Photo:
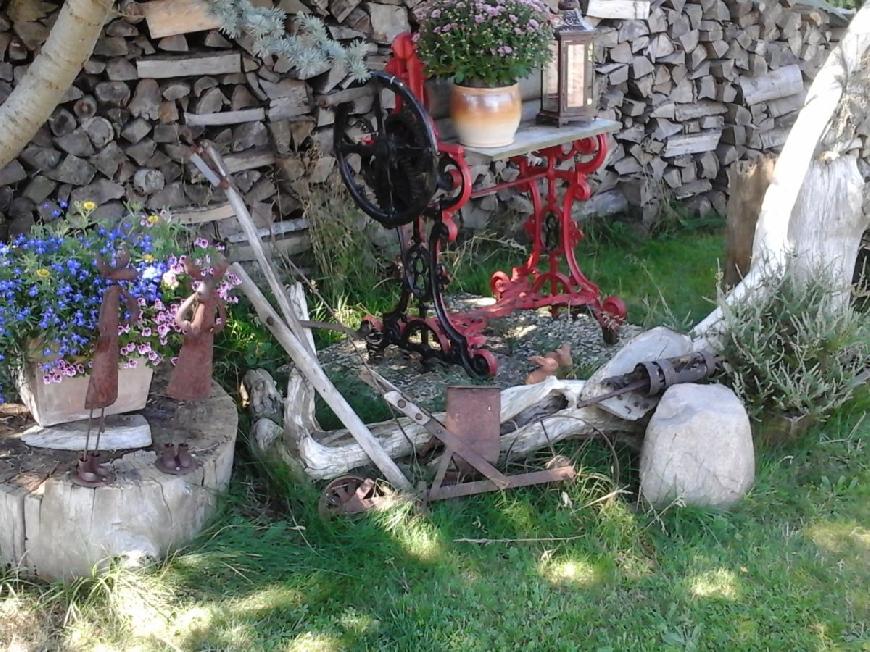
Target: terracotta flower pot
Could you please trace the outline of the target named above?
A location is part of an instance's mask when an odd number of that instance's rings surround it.
[[[32,362],[25,365],[18,377],[17,384],[21,399],[37,423],[43,427],[76,421],[89,418],[89,411],[84,408],[89,380],[87,375],[64,379],[61,383],[44,383],[38,364]],[[118,400],[104,411],[107,416],[140,410],[144,408],[146,404],[153,373],[152,369],[146,365],[144,360],[140,360],[136,368],[119,368]]]
[[[460,85],[453,83],[450,100],[450,115],[456,129],[461,144],[474,147],[501,147],[512,143],[521,120],[522,102],[518,84],[494,88],[481,88]]]

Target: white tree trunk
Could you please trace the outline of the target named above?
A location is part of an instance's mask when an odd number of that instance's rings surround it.
[[[843,98],[846,86],[852,75],[867,75],[865,61],[870,42],[870,2],[854,17],[843,40],[831,53],[810,87],[805,104],[801,110],[777,161],[772,182],[764,198],[756,229],[753,247],[753,262],[749,273],[726,297],[728,304],[740,301],[752,294],[765,292],[762,280],[771,273],[780,274],[788,258],[796,252],[795,241],[823,234],[826,240],[825,225],[821,218],[829,213],[823,209],[829,198],[812,198],[813,204],[795,208],[807,175],[819,153],[819,144]],[[716,346],[716,331],[722,319],[722,311],[717,308],[692,330],[696,349]],[[802,213],[803,225],[791,227],[794,212]],[[807,229],[806,219],[818,221],[817,227]]]
[[[864,181],[854,156],[846,156],[830,161],[814,161],[805,179],[789,223],[788,239],[794,255],[788,272],[804,282],[821,273],[830,278],[832,283],[831,309],[841,309],[849,303],[851,292],[851,282],[862,235],[868,224],[863,208]]]
[[[66,0],[51,31],[40,53],[29,67],[26,73],[0,108],[0,168],[4,167],[18,155],[49,117],[75,79],[85,61],[90,57],[103,25],[112,7],[112,0]]]

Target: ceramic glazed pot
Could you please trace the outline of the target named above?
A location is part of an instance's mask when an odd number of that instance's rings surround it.
[[[453,84],[451,89],[450,108],[450,115],[456,129],[460,144],[475,147],[500,147],[512,144],[521,119],[522,109],[522,101],[518,84],[504,87],[490,88],[480,88]]]

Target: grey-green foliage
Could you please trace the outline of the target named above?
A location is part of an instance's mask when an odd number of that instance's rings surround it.
[[[757,293],[742,301],[729,306],[720,298],[723,315],[722,351],[729,364],[728,373],[733,389],[743,399],[752,415],[758,417],[764,410],[773,409],[795,415],[810,415],[821,420],[852,396],[856,379],[870,361],[870,327],[866,316],[847,306],[838,308],[832,300],[831,282],[824,272],[817,272],[806,282],[798,281],[788,270],[782,278],[768,277],[765,282],[767,292],[763,299]]]
[[[330,37],[322,21],[312,15],[301,13],[295,18],[297,30],[295,34],[288,34],[285,25],[287,13],[278,7],[261,7],[253,5],[249,0],[210,0],[211,9],[221,22],[223,32],[233,38],[246,36],[251,39],[254,52],[259,56],[271,55],[285,57],[302,76],[307,77],[323,72],[331,65],[345,65],[353,81],[364,81],[370,75],[364,60],[366,50],[366,44],[359,40],[346,48]]]

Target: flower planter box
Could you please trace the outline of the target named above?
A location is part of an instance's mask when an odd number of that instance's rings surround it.
[[[59,383],[44,383],[37,364],[31,363],[24,366],[18,378],[18,387],[22,401],[30,411],[35,421],[43,427],[85,419],[89,417],[89,411],[84,408],[89,380],[89,375],[65,379]],[[145,407],[154,371],[142,361],[134,368],[119,368],[119,389],[118,400],[104,411],[107,416],[140,410]]]

